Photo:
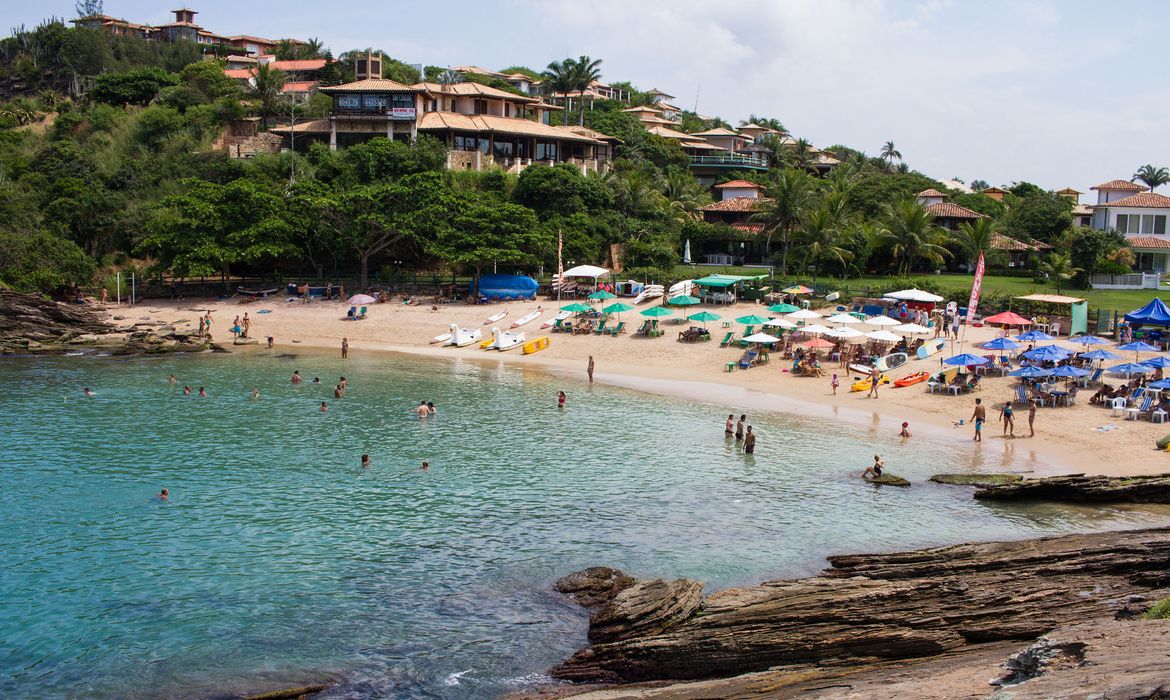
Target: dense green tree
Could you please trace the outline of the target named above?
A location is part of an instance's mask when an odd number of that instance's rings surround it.
[[[109,73],[98,76],[94,82],[94,86],[89,95],[93,100],[114,105],[145,105],[155,98],[163,88],[179,84],[179,76],[157,68],[141,68],[118,73]]]
[[[0,225],[0,248],[4,253],[0,258],[0,285],[24,292],[55,291],[74,286],[84,286],[92,283],[96,268],[94,261],[80,247],[68,240],[41,230],[16,231]]]
[[[1039,192],[1016,198],[1011,201],[1011,207],[1007,219],[1007,230],[1021,234],[1032,240],[1037,240],[1051,244],[1055,242],[1061,234],[1072,225],[1072,202],[1066,198],[1047,192]]]
[[[1008,190],[1013,195],[1020,198],[1037,197],[1047,194],[1047,191],[1035,184],[1023,180],[1012,185]]]
[[[846,231],[838,213],[828,206],[822,206],[813,210],[805,217],[795,236],[795,248],[797,253],[802,256],[805,266],[811,264],[813,268],[812,282],[815,287],[819,272],[825,262],[837,262],[844,269],[853,254],[844,246]]]
[[[413,174],[444,169],[448,152],[444,144],[433,137],[423,135],[411,144],[384,138],[376,138],[346,149],[341,156],[347,167],[351,171],[354,182],[366,184],[385,181]]]
[[[578,213],[607,209],[613,206],[613,196],[600,179],[583,176],[578,169],[567,163],[550,167],[527,167],[519,176],[513,195],[517,202],[538,212],[541,216],[554,215],[568,216]]]
[[[950,253],[943,245],[946,239],[945,231],[934,224],[932,215],[911,195],[892,205],[886,205],[883,227],[878,234],[879,238],[891,251],[898,264],[898,272],[903,275],[908,275],[916,263],[923,261],[940,265]]]
[[[1103,231],[1087,227],[1073,227],[1065,232],[1056,243],[1057,250],[1069,253],[1071,265],[1076,268],[1075,281],[1078,286],[1086,289],[1089,285],[1089,277],[1099,270],[1100,266],[1113,252],[1128,247],[1125,237],[1113,230]]]
[[[515,204],[498,202],[471,197],[463,199],[456,207],[450,226],[444,226],[428,247],[429,252],[449,264],[474,268],[476,277],[480,277],[485,266],[500,264],[532,265],[538,263],[550,247],[552,238],[549,232],[539,225],[535,214],[531,209]]]
[[[765,236],[765,252],[770,254],[772,241],[775,236],[779,236],[782,246],[780,274],[786,276],[789,250],[792,240],[792,235],[802,224],[804,217],[813,204],[816,193],[812,177],[797,169],[787,169],[780,173],[773,184],[764,190],[768,199],[752,218],[763,225],[763,232]]]

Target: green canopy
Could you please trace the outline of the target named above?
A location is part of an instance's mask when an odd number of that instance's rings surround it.
[[[567,311],[577,313],[587,312],[592,310],[592,307],[586,304],[580,303],[574,303],[561,308],[562,311]]]
[[[747,276],[712,274],[702,278],[694,280],[694,284],[705,287],[724,288],[732,286],[740,282],[751,280],[764,279],[768,275]]]
[[[683,306],[696,305],[701,303],[701,300],[688,295],[681,295],[669,299],[668,304],[675,306]]]
[[[661,317],[673,314],[672,310],[662,306],[655,306],[640,312],[641,315],[649,317]]]
[[[756,315],[747,315],[736,319],[736,322],[743,325],[755,326],[756,325],[762,325],[770,319]]]
[[[689,320],[702,322],[706,322],[718,320],[722,317],[718,315],[707,311],[702,311],[687,317]]]
[[[593,293],[589,294],[587,298],[593,300],[602,300],[602,301],[611,299],[616,298],[616,295],[604,290],[600,290]]]
[[[768,311],[779,314],[783,314],[792,313],[800,310],[800,307],[791,304],[783,303],[778,303],[768,307]]]
[[[617,302],[602,309],[604,313],[610,314],[633,310],[635,307],[621,302]]]

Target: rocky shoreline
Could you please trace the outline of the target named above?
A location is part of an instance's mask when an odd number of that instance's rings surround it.
[[[42,297],[0,289],[0,355],[61,355],[79,352],[98,352],[116,355],[151,354],[178,352],[201,352],[220,349],[212,343],[211,338],[177,331],[175,327],[144,319],[128,329],[119,329],[106,320],[104,312],[85,305],[66,304],[49,300]]]
[[[866,554],[829,557],[830,567],[816,577],[778,581],[702,595],[702,583],[691,580],[638,580],[614,569],[594,568],[561,579],[556,587],[594,610],[589,623],[589,646],[551,670],[553,677],[576,683],[626,684],[653,682],[646,688],[688,681],[739,676],[733,683],[744,683],[744,674],[769,674],[769,684],[795,687],[801,679],[833,677],[944,658],[956,659],[994,647],[1000,661],[1050,632],[1090,621],[1101,623],[1137,617],[1170,593],[1170,527],[1135,531],[1063,536],[1016,542],[976,543],[890,554]],[[677,694],[669,697],[731,697],[735,694],[712,693],[711,680],[697,695]],[[1170,657],[1163,653],[1162,667],[1170,680]],[[624,688],[603,697],[627,697]],[[1170,652],[1170,638],[1162,627],[1166,650]]]

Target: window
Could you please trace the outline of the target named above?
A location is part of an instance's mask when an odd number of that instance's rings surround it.
[[[414,100],[414,96],[411,94],[405,94],[397,93],[391,95],[391,108],[400,108],[413,109],[415,105]]]
[[[493,155],[497,158],[511,158],[513,153],[513,144],[510,142],[502,142],[498,141],[494,143]]]
[[[477,115],[487,114],[487,101],[483,99],[475,99],[473,113]]]
[[[1141,215],[1137,214],[1117,214],[1115,228],[1119,233],[1133,235],[1166,235],[1166,215],[1160,214],[1156,215],[1148,214]]]
[[[536,146],[535,155],[535,160],[551,160],[555,161],[557,158],[557,144],[551,143],[537,142]]]

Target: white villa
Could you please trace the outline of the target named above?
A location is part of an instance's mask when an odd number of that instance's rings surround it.
[[[1115,180],[1092,187],[1098,192],[1097,204],[1090,207],[1092,212],[1091,224],[1093,228],[1101,230],[1114,229],[1125,236],[1136,257],[1134,268],[1143,271],[1161,273],[1170,272],[1170,237],[1167,230],[1167,218],[1170,213],[1170,197],[1148,191],[1147,187],[1123,180]]]

